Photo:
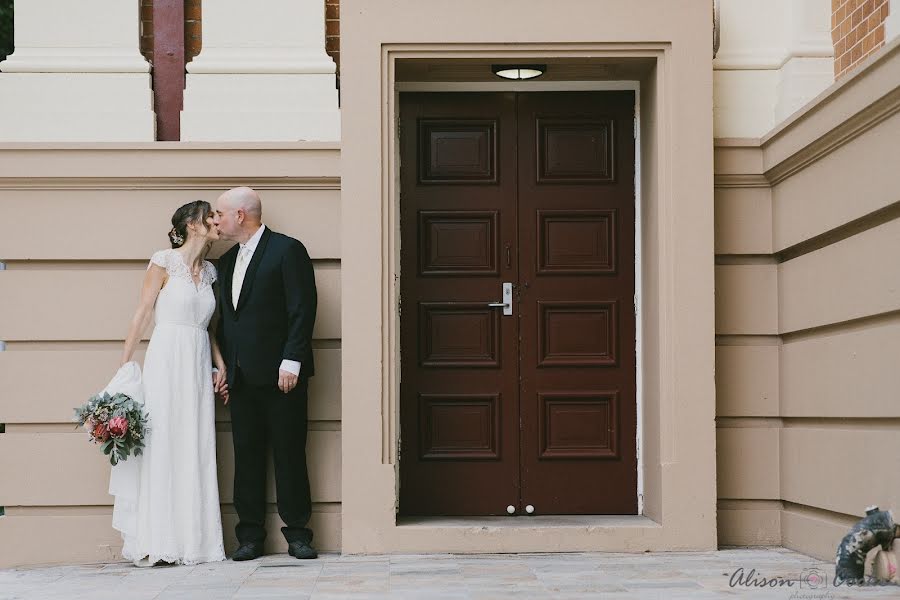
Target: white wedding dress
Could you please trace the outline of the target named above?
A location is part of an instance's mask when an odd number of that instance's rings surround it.
[[[142,395],[149,417],[149,433],[142,456],[129,458],[112,468],[109,492],[115,496],[113,526],[121,532],[124,543],[122,556],[140,565],[152,565],[158,561],[189,565],[225,559],[224,553],[217,478],[214,405],[208,325],[215,309],[215,297],[211,286],[216,279],[215,269],[211,263],[204,261],[200,284],[195,284],[181,254],[173,249],[154,253],[150,262],[166,269],[168,278],[155,303],[155,325],[144,360],[143,380],[137,363],[127,363],[120,370],[105,391]]]

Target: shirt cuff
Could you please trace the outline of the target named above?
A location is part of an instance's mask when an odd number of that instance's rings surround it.
[[[295,376],[299,376],[301,369],[301,362],[285,359],[281,361],[280,369],[291,373],[295,375]]]

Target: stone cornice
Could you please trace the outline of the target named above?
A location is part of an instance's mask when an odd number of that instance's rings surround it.
[[[763,151],[767,177],[774,183],[780,181],[838,148],[900,110],[900,38],[883,48],[847,77],[837,82],[760,140]]]

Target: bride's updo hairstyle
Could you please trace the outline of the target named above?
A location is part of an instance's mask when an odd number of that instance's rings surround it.
[[[186,241],[188,234],[188,224],[197,222],[204,223],[212,211],[210,204],[205,201],[197,200],[184,205],[177,209],[172,217],[171,222],[173,226],[168,235],[171,244],[173,249],[181,247]]]

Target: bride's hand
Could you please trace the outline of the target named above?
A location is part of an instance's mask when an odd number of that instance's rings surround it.
[[[228,396],[227,373],[224,365],[219,365],[216,372],[213,373],[213,385],[215,394],[220,396],[223,400],[223,404],[227,405],[228,401]]]

